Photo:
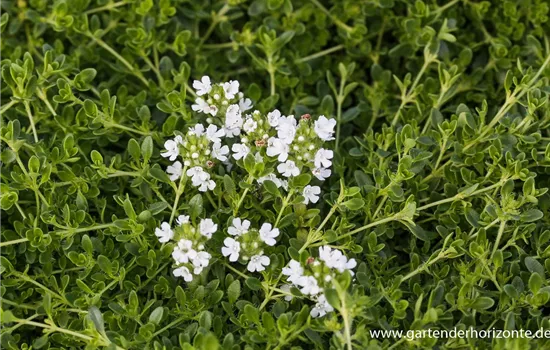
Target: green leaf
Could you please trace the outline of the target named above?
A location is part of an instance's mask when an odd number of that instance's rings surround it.
[[[336,290],[334,289],[328,288],[330,289],[325,289],[325,294],[326,298],[330,305],[336,309],[336,310],[340,310],[341,308],[341,301]]]
[[[203,203],[202,196],[201,194],[197,194],[191,198],[189,202],[189,207],[188,212],[190,216],[193,220],[197,218],[202,212],[203,208]]]
[[[538,292],[541,288],[544,282],[540,274],[536,272],[535,272],[530,275],[529,282],[528,281],[529,288],[533,294],[537,294]]]
[[[248,277],[245,282],[248,287],[249,288],[254,291],[256,291],[260,289],[261,288],[261,284],[260,280],[254,277]]]
[[[88,315],[92,321],[96,329],[99,333],[104,335],[105,333],[103,316],[99,309],[95,306],[92,306],[88,311]]]
[[[127,147],[128,152],[133,159],[135,161],[139,161],[141,157],[141,150],[138,142],[134,139],[130,139]]]
[[[267,180],[263,182],[263,185],[267,192],[275,196],[276,197],[282,198],[282,196],[279,189],[277,187],[275,183],[269,180]]]
[[[143,157],[145,163],[148,163],[153,153],[153,143],[152,138],[151,136],[147,136],[143,141],[141,147],[141,154]]]
[[[163,317],[164,311],[163,307],[159,306],[152,311],[149,317],[149,322],[157,325],[161,322]]]
[[[240,295],[241,291],[241,285],[239,280],[235,280],[229,285],[227,293],[229,302],[233,305]]]
[[[541,276],[545,276],[545,270],[542,264],[532,257],[526,257],[524,261],[525,264],[528,270],[532,273],[537,273]]]
[[[488,297],[479,297],[475,299],[471,305],[472,308],[480,311],[489,309],[490,308],[494,305],[494,300]]]
[[[365,203],[362,199],[358,198],[353,198],[349,200],[342,203],[347,209],[352,210],[357,210],[361,209],[364,205]]]
[[[520,217],[520,220],[524,222],[534,222],[539,220],[544,216],[543,212],[537,209],[531,209],[522,213]]]

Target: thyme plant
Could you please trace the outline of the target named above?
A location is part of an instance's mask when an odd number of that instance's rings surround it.
[[[548,339],[498,338],[377,337],[372,330],[549,330],[550,272],[550,104],[550,6],[546,0],[470,1],[402,0],[241,0],[201,1],[179,0],[7,0],[1,2],[1,162],[0,347],[8,349],[429,349],[524,349],[549,347]]]

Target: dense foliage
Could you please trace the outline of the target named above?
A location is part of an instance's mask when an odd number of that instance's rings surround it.
[[[370,0],[252,0],[204,1],[180,0],[6,0],[1,2],[1,121],[1,267],[2,347],[8,349],[217,349],[321,349],[480,348],[515,349],[546,348],[548,340],[512,339],[374,339],[369,330],[476,329],[530,330],[549,329],[550,273],[550,106],[550,6],[547,0],[441,1]],[[249,126],[228,127],[228,105],[215,105],[220,93],[244,111],[252,103]],[[316,160],[303,148],[284,150],[289,132],[311,141]],[[271,124],[276,108],[291,125],[290,131]],[[221,135],[203,134],[196,124],[221,128]],[[236,142],[242,129],[259,136]],[[188,172],[196,158],[209,166]],[[301,278],[328,277],[307,286]],[[195,156],[190,146],[209,150]],[[214,100],[197,102],[198,94]],[[238,129],[233,140],[227,132]]]

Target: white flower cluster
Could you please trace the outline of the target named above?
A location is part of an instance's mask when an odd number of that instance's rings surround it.
[[[299,262],[293,259],[289,262],[288,266],[283,268],[282,273],[287,277],[287,281],[300,290],[301,293],[313,299],[317,303],[310,313],[312,317],[323,317],[326,313],[334,311],[332,306],[328,303],[324,294],[324,289],[332,286],[333,279],[347,270],[353,275],[352,269],[357,265],[355,259],[348,259],[339,249],[333,249],[328,246],[319,247],[319,259],[309,258],[305,267]]]
[[[190,177],[193,186],[198,187],[199,191],[204,192],[214,189],[216,185],[207,170],[214,166],[216,159],[223,162],[228,159],[229,149],[226,145],[222,146],[221,142],[221,138],[225,135],[225,131],[212,124],[206,128],[201,124],[197,124],[190,128],[184,137],[177,135],[173,140],[169,140],[164,143],[166,151],[160,154],[172,161],[180,157],[183,162],[175,161],[172,165],[167,167],[167,172],[170,176],[171,181],[175,181],[183,175],[184,170],[186,170],[186,175]]]
[[[267,139],[267,147],[266,154],[271,157],[277,157],[278,164],[276,169],[283,177],[291,177],[300,175],[302,168],[306,166],[311,169],[313,175],[322,181],[329,177],[331,173],[330,166],[332,165],[333,151],[322,148],[322,144],[326,141],[333,140],[334,128],[337,121],[321,116],[311,126],[311,116],[308,114],[303,115],[298,122],[294,116],[284,116],[277,109],[267,114],[269,125],[276,130],[276,135],[272,136]]]
[[[245,98],[239,90],[239,81],[233,81],[217,84],[212,84],[209,77],[203,76],[200,81],[196,79],[193,84],[198,97],[191,109],[209,115],[207,121],[218,125],[222,127],[227,138],[239,137],[240,140],[231,144],[232,157],[236,160],[244,159],[249,153],[254,154],[257,162],[264,162],[264,158],[271,160],[276,159],[277,163],[274,167],[282,177],[287,178],[298,176],[306,166],[317,179],[323,180],[330,176],[333,155],[333,151],[322,147],[324,142],[333,140],[334,131],[336,120],[320,116],[314,123],[309,114],[302,115],[299,121],[293,116],[283,116],[279,110],[275,110],[265,115],[256,110],[249,114],[244,113],[252,108],[251,99]],[[279,187],[287,187],[286,180],[279,179],[272,173],[269,178],[264,177],[257,180],[261,183],[267,179],[272,181]]]
[[[231,81],[218,84],[212,84],[208,76],[203,76],[200,81],[196,80],[193,83],[193,87],[199,97],[195,100],[195,104],[191,106],[194,111],[200,112],[219,119],[224,127],[225,135],[230,138],[239,135],[243,126],[243,122],[242,113],[252,108],[251,100],[243,97],[243,93],[239,91],[239,81]]]
[[[229,257],[229,261],[234,262],[239,261],[247,264],[248,271],[253,272],[259,272],[264,271],[266,267],[270,265],[270,258],[264,254],[264,250],[265,246],[274,246],[276,242],[275,238],[279,236],[279,228],[274,228],[268,223],[264,223],[259,230],[251,227],[251,222],[248,220],[243,220],[239,218],[234,218],[231,225],[228,229],[228,234],[232,236],[224,239],[224,246],[221,250],[224,257]]]
[[[176,219],[177,225],[173,230],[167,222],[163,222],[160,228],[156,228],[155,233],[161,243],[166,243],[173,240],[176,243],[172,252],[172,256],[174,260],[176,267],[173,271],[174,276],[179,277],[183,277],[186,282],[193,281],[193,275],[199,275],[209,264],[211,256],[205,249],[205,244],[217,230],[217,225],[210,219],[201,219],[197,229],[189,222],[189,216],[181,215]]]

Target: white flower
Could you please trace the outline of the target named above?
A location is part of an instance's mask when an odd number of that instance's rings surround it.
[[[234,218],[232,222],[232,227],[231,225],[228,229],[228,233],[233,236],[239,236],[248,232],[251,222],[248,220],[242,220],[239,218]]]
[[[163,222],[160,228],[156,228],[155,231],[155,235],[159,238],[159,242],[164,243],[168,242],[169,241],[173,238],[174,234],[168,222]]]
[[[336,125],[336,120],[331,118],[332,119],[327,119],[323,114],[315,121],[314,130],[315,132],[320,139],[327,141],[334,140],[333,133],[334,135],[334,128]]]
[[[354,268],[358,265],[357,264],[356,260],[352,258],[353,259],[349,259],[345,265],[345,269],[350,271],[351,275],[353,275],[354,274],[352,270]]]
[[[265,270],[265,266],[269,266],[270,262],[270,258],[264,255],[255,255],[253,256],[252,256],[247,266],[248,271],[251,272],[256,272],[254,271],[260,272]]]
[[[218,111],[218,107],[214,105],[210,105],[209,108],[209,112],[207,112],[213,116],[216,116]]]
[[[205,171],[200,166],[196,166],[187,170],[186,175],[191,177],[193,178],[199,176]]]
[[[257,126],[257,122],[255,121],[251,118],[247,118],[243,125],[243,129],[246,133],[250,133],[256,130]]]
[[[221,143],[221,137],[225,136],[225,132],[223,128],[218,130],[217,126],[213,124],[210,124],[206,130],[206,135],[207,139],[213,143]]]
[[[322,181],[323,181],[331,175],[331,171],[330,169],[320,168],[316,168],[312,170],[312,174],[318,179]]]
[[[288,293],[284,298],[287,301],[291,301],[294,297],[295,296],[291,295],[291,291],[290,291],[292,286],[289,284],[284,284],[280,286],[280,288],[283,292]]]
[[[353,275],[352,269],[356,267],[357,263],[354,259],[348,259],[340,250],[336,249],[332,250],[329,246],[323,246],[319,248],[319,259],[325,262],[328,267],[335,269],[342,273],[346,270],[350,270],[350,273]]]
[[[273,127],[277,127],[279,123],[279,119],[281,118],[281,114],[279,110],[275,109],[274,111],[268,113],[267,115],[268,123]]]
[[[204,171],[200,166],[196,166],[187,170],[186,174],[191,177],[192,183],[193,186],[198,187],[199,191],[204,192],[208,190],[212,190],[216,187],[216,183],[210,179],[210,174]]]
[[[325,315],[330,312],[334,311],[334,309],[328,302],[324,294],[322,294],[317,298],[317,302],[310,312],[311,317],[315,318],[317,317],[321,317]]]
[[[319,247],[319,259],[323,261],[328,265],[330,265],[332,262],[332,249],[329,247],[331,246],[323,246]]]
[[[211,256],[208,252],[202,251],[197,253],[196,257],[192,260],[192,262],[195,268],[193,273],[197,274],[201,273],[203,268],[207,267],[209,265],[209,261],[211,257]]]
[[[303,277],[304,270],[300,263],[293,259],[288,263],[288,266],[283,268],[281,273],[287,276],[288,276],[287,280],[292,283],[297,284],[298,280]]]
[[[252,101],[248,98],[245,99],[241,98],[239,102],[239,107],[242,113],[252,108]]]
[[[173,165],[168,166],[166,170],[167,173],[171,175],[169,177],[171,181],[175,181],[181,177],[183,170],[182,163],[178,161],[177,161],[173,163]]]
[[[326,141],[335,140],[332,136],[334,133],[334,128],[336,125],[336,120],[331,118],[332,119],[327,119],[323,114],[315,121],[315,125],[314,130],[317,135],[321,140]]]
[[[187,263],[196,257],[197,253],[194,249],[192,249],[193,242],[185,239],[181,239],[173,250],[172,255],[173,259],[178,263]]]
[[[246,157],[250,151],[249,147],[243,144],[235,143],[237,144],[233,144],[232,149],[233,153],[234,151],[233,158],[237,160],[238,160]]]
[[[210,78],[207,76],[202,76],[201,81],[197,80],[194,80],[193,84],[193,88],[197,91],[197,95],[200,96],[207,94],[211,91],[211,85]]]
[[[227,160],[227,156],[226,156],[229,152],[229,148],[227,145],[221,146],[221,143],[215,143],[212,149],[212,153],[211,153],[213,157],[223,162]]]
[[[229,261],[233,262],[237,261],[239,257],[240,247],[240,243],[235,240],[229,237],[224,239],[224,247],[222,247],[222,252],[223,256],[229,256]]]
[[[205,126],[199,123],[194,126],[195,127],[190,127],[188,131],[188,134],[191,135],[195,135],[198,137],[202,136],[203,135],[205,131]]]
[[[188,223],[189,223],[189,216],[185,215],[180,215],[176,220],[177,224],[181,226],[182,225]]]
[[[235,81],[231,80],[233,81],[226,82],[222,84],[222,86],[224,90],[226,99],[230,100],[234,98],[237,93],[238,95],[239,91],[239,81]]]
[[[278,133],[278,138],[288,144],[292,143],[296,133],[297,126],[297,122],[293,115],[279,118],[277,129]]]
[[[202,181],[197,183],[199,184],[192,184],[196,187],[198,187],[198,190],[201,192],[206,192],[209,190],[213,191],[216,186],[216,183],[212,180],[209,179],[210,175],[206,173],[204,174],[208,175],[208,179],[200,180]]]
[[[267,180],[272,181],[279,189],[282,185],[283,187],[283,180],[279,179],[275,174],[272,173],[265,176],[261,177],[257,179],[257,182],[263,184],[263,182]]]
[[[211,238],[213,233],[217,232],[217,224],[215,224],[212,220],[208,218],[209,219],[201,219],[199,226],[199,230],[201,234],[209,239]]]
[[[288,159],[285,163],[281,163],[277,166],[277,170],[284,176],[286,177],[297,176],[301,173],[299,169],[296,165],[294,161]]]
[[[183,277],[186,282],[190,282],[193,280],[193,276],[190,272],[188,268],[184,266],[182,266],[173,270],[173,272],[174,276],[179,277]]]
[[[331,160],[333,157],[333,151],[331,150],[327,150],[322,148],[320,149],[319,149],[315,155],[314,161],[315,167],[320,168],[322,167],[327,168],[331,166],[332,164]]]
[[[316,203],[319,199],[319,195],[321,191],[319,186],[312,186],[308,185],[304,187],[303,191],[304,201],[303,203],[307,205],[309,202]]]
[[[278,228],[272,228],[272,225],[268,223],[264,223],[260,229],[259,232],[260,235],[260,239],[268,245],[272,246],[276,244],[275,238],[280,235],[278,234],[280,233]]]
[[[243,119],[238,105],[234,104],[228,107],[226,111],[225,120],[225,132],[227,137],[232,137],[236,136],[240,134],[240,130],[243,124]]]
[[[208,103],[203,99],[199,97],[195,100],[195,104],[191,106],[193,111],[196,111],[207,114],[211,114],[212,116],[216,116],[218,109],[219,108],[214,105],[208,105]]]
[[[288,144],[282,140],[274,137],[272,137],[268,139],[268,144],[266,152],[267,155],[271,157],[278,156],[278,160],[279,162],[283,162],[287,160],[288,156],[289,148],[289,144]]]
[[[169,158],[170,161],[174,161],[177,157],[179,154],[179,146],[180,142],[177,141],[182,137],[178,135],[174,140],[167,140],[164,145],[166,152],[162,153],[161,154],[162,157]]]
[[[303,294],[308,295],[316,295],[321,291],[320,287],[319,287],[316,279],[312,276],[304,276],[300,278],[299,278],[297,282],[297,284],[301,286],[302,287],[300,290]]]

